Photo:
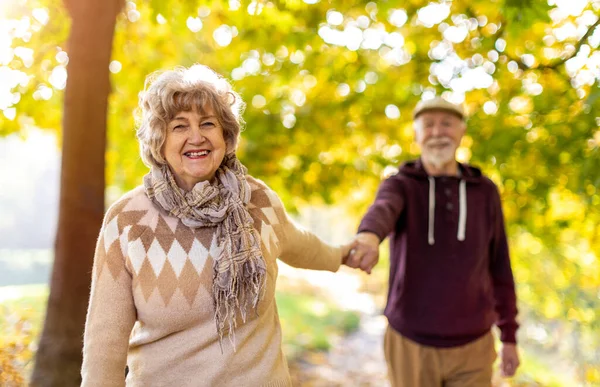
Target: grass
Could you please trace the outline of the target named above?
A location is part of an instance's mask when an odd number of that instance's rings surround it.
[[[37,346],[37,342],[42,326],[48,294],[47,285],[27,285],[25,286],[10,286],[0,287],[0,385],[13,386],[25,385],[25,377],[31,373],[33,362],[32,362]]]
[[[12,286],[0,287],[0,346],[19,333],[24,334],[31,334],[37,336],[41,329],[45,313],[46,303],[48,295],[48,287],[45,285],[25,285],[21,286]]]
[[[357,330],[360,322],[359,313],[341,310],[322,298],[314,295],[309,295],[298,292],[290,292],[278,291],[276,296],[279,314],[282,326],[284,351],[288,357],[292,358],[301,352],[307,350],[326,351],[331,347],[335,338]]]

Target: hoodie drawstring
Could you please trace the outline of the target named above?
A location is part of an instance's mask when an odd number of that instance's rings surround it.
[[[460,242],[465,240],[466,228],[467,204],[466,187],[466,183],[464,179],[461,179],[459,187],[459,216],[457,238]]]
[[[435,207],[435,179],[431,176],[427,179],[429,179],[429,208],[428,231],[428,241],[429,245],[433,245],[435,243],[434,236],[434,229]]]
[[[459,214],[457,238],[458,241],[464,241],[466,236],[467,203],[466,183],[465,179],[461,179],[459,185]],[[434,231],[435,207],[436,203],[435,196],[435,178],[430,176],[428,177],[429,183],[429,208],[428,231],[428,245],[435,245]]]

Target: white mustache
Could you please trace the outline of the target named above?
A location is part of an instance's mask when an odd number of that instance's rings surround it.
[[[449,137],[443,136],[445,137],[438,137],[429,139],[425,144],[425,145],[430,146],[448,146],[453,144],[453,142]]]

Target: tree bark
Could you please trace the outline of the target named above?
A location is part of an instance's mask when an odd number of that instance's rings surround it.
[[[72,23],[67,46],[69,61],[67,68],[68,77],[64,99],[63,134],[60,199],[57,235],[55,245],[55,257],[50,286],[50,291],[45,322],[37,353],[31,382],[31,386],[79,386],[81,382],[82,341],[88,301],[94,250],[104,212],[106,130],[108,97],[110,92],[109,65],[117,15],[123,4],[122,0],[74,0],[65,2],[71,16]]]

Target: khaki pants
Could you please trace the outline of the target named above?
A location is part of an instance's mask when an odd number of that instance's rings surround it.
[[[490,387],[492,378],[492,367],[496,357],[493,336],[491,332],[472,342],[462,346],[447,348],[438,348],[421,345],[401,335],[388,325],[384,340],[384,349],[388,370],[388,376],[392,387]]]

